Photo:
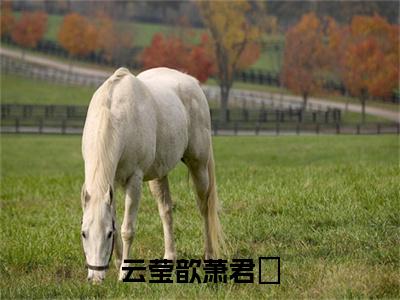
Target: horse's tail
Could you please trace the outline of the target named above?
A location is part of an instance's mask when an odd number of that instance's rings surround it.
[[[110,108],[112,95],[114,87],[115,87],[115,83],[119,81],[125,76],[129,74],[131,74],[127,68],[122,67],[118,69],[113,73],[113,74],[106,82],[106,88],[108,91],[107,99],[106,104],[107,107]]]
[[[215,167],[213,153],[212,145],[210,143],[210,154],[207,167],[208,171],[209,182],[207,204],[208,208],[207,213],[210,242],[214,253],[217,257],[220,253],[221,248],[224,248],[225,246],[223,233],[219,218],[218,213],[220,209],[219,202],[217,194],[217,190],[215,174]]]

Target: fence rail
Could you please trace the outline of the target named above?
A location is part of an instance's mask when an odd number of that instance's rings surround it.
[[[1,72],[5,74],[9,74],[20,75],[26,77],[64,84],[68,84],[84,86],[100,86],[105,80],[108,76],[101,76],[81,74],[73,71],[74,70],[67,70],[56,68],[52,68],[41,65],[36,64],[19,60],[2,55],[1,58]]]
[[[227,110],[228,122],[222,123],[218,121],[219,109],[210,109],[212,128],[214,135],[261,135],[302,134],[377,134],[392,133],[399,134],[400,128],[400,123],[341,124],[341,110],[314,111],[304,111],[300,109],[273,110],[263,109],[231,109]],[[80,134],[84,125],[88,106],[70,105],[33,105],[11,104],[1,104],[1,133],[43,133],[66,134]]]
[[[317,110],[304,111],[303,109],[289,107],[288,109],[268,109],[264,108],[260,109],[233,108],[226,111],[226,116],[227,124],[241,123],[249,126],[253,126],[257,123],[263,124],[264,123],[326,123],[324,124],[332,123],[336,124],[341,122],[341,111],[337,109]],[[64,120],[75,122],[79,124],[85,120],[88,107],[79,105],[45,105],[11,104],[0,104],[1,112],[2,124],[6,125],[18,119],[20,123],[47,122],[56,124]],[[210,113],[212,122],[218,122],[220,115],[220,109],[210,109]]]
[[[221,126],[216,122],[212,122],[212,132],[214,136],[221,135],[290,135],[313,134],[349,134],[353,135],[368,134],[395,134],[399,135],[400,131],[400,123],[394,123],[389,124],[385,123],[361,124],[341,125],[340,123],[334,124],[312,124],[294,123],[285,125],[280,123],[258,124],[252,127],[246,126],[249,125],[236,122],[227,126]],[[24,133],[47,134],[74,134],[78,135],[82,134],[83,126],[83,122],[79,124],[70,120],[62,120],[60,124],[46,124],[42,119],[29,125],[21,124],[19,119],[15,119],[13,124],[9,124],[5,126],[0,126],[0,133]]]

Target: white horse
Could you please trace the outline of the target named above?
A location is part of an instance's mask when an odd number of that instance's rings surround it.
[[[222,233],[217,211],[218,207],[212,146],[209,107],[205,96],[196,79],[190,76],[169,68],[156,68],[145,71],[135,77],[126,68],[120,68],[100,86],[93,96],[89,106],[82,139],[82,150],[85,166],[85,178],[81,195],[83,214],[81,234],[88,273],[88,281],[100,282],[104,279],[115,244],[116,266],[120,269],[119,280],[123,279],[127,272],[122,270],[124,260],[129,258],[131,245],[133,240],[143,181],[148,181],[152,195],[157,199],[159,213],[163,225],[165,249],[164,258],[173,260],[177,257],[173,235],[172,220],[172,206],[167,175],[181,160],[188,167],[196,189],[198,206],[204,219],[205,257],[212,258],[217,256]],[[125,209],[121,228],[122,248],[116,224],[115,202],[113,197],[114,183],[122,186],[125,192]]]

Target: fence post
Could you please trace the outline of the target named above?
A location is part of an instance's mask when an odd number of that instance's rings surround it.
[[[336,134],[340,134],[340,124],[338,123],[336,123]]]
[[[214,126],[214,135],[217,136],[218,134],[218,122],[213,122]]]
[[[238,131],[238,124],[236,121],[234,124],[234,134],[237,135]]]
[[[360,124],[357,124],[357,135],[361,134],[360,133]]]
[[[397,133],[399,136],[400,132],[400,123],[397,123]]]
[[[260,113],[259,121],[261,122],[265,122],[265,111],[264,102],[262,102],[262,107]]]
[[[300,123],[297,123],[296,126],[296,134],[299,135],[300,133]]]
[[[320,125],[318,122],[316,125],[316,134],[319,134],[320,130]]]
[[[377,125],[377,134],[380,134],[381,132],[381,125],[379,122]]]
[[[64,118],[62,121],[62,126],[61,130],[62,134],[66,134],[66,121]]]
[[[247,109],[243,109],[242,112],[243,117],[245,122],[247,122],[249,117],[248,110]]]
[[[280,124],[278,119],[276,122],[276,135],[279,135],[280,131]]]
[[[39,133],[41,134],[43,131],[43,120],[41,117],[39,120]]]
[[[303,110],[301,109],[299,109],[298,114],[298,121],[301,122],[303,121]]]
[[[19,121],[18,116],[15,120],[15,132],[18,133],[19,133]]]
[[[259,129],[260,131],[259,124],[259,123],[256,124],[255,133],[257,135],[259,135]]]
[[[8,109],[8,105],[2,105],[1,108],[1,115],[2,119],[6,118]]]

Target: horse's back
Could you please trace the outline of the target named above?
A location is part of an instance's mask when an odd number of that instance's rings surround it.
[[[188,139],[185,151],[184,156],[192,159],[207,160],[209,153],[211,130],[211,123],[208,102],[199,84],[198,80],[187,74],[171,69],[162,67],[148,70],[140,73],[137,77],[158,96],[154,96],[158,101],[158,105],[162,106],[166,99],[163,94],[169,90],[176,95],[175,100],[180,102],[184,108],[187,120],[187,133]]]
[[[157,94],[163,94],[167,90],[173,91],[178,97],[180,101],[184,106],[191,119],[194,118],[198,119],[201,118],[205,125],[209,125],[209,110],[207,101],[197,79],[189,75],[176,70],[163,67],[146,70],[136,77],[143,82],[152,90]],[[156,97],[162,101],[163,101],[163,97]]]
[[[187,105],[182,97],[182,87],[186,93],[190,91],[190,86],[196,85],[196,80],[187,75],[171,69],[165,68],[155,68],[140,73],[137,77],[148,90],[151,95],[156,116],[157,127],[156,136],[156,148],[154,164],[149,169],[145,175],[145,179],[149,179],[159,178],[166,175],[182,158],[188,146],[190,135],[189,130],[191,122],[190,117],[188,114]]]

